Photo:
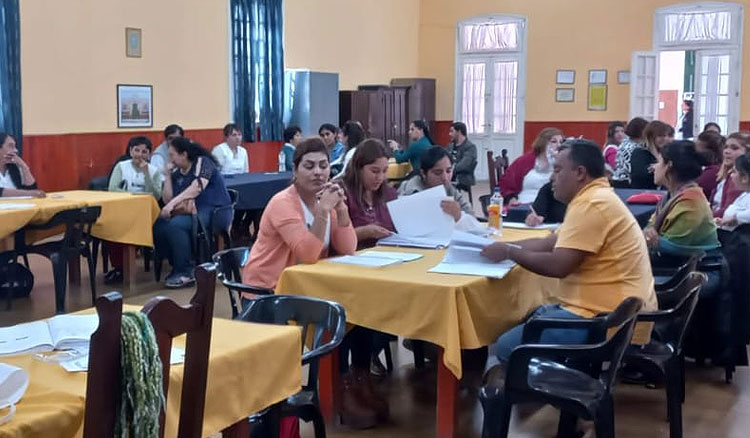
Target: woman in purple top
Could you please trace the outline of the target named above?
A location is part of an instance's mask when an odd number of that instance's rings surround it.
[[[705,166],[701,175],[696,181],[703,190],[706,197],[710,202],[718,184],[718,175],[723,159],[723,150],[725,141],[724,137],[715,132],[710,131],[706,131],[697,136],[696,149],[705,161]]]
[[[388,236],[395,231],[386,203],[397,198],[397,191],[387,184],[388,157],[386,147],[380,140],[368,139],[361,143],[357,148],[344,177],[344,187],[346,191],[349,214],[358,239],[358,249],[366,248],[374,246],[377,240]]]

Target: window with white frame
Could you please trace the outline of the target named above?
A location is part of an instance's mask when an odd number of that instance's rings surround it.
[[[524,19],[515,17],[484,17],[460,22],[458,30],[457,55],[459,80],[457,85],[460,92],[460,101],[457,108],[460,114],[460,119],[466,123],[468,132],[474,134],[513,134],[517,132],[518,92],[519,57],[522,51]]]

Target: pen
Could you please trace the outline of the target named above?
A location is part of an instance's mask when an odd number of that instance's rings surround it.
[[[531,205],[530,203],[530,209],[531,211],[535,216],[539,216],[535,210],[532,203]]]

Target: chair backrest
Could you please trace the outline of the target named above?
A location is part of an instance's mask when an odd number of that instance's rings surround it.
[[[343,340],[345,334],[346,318],[345,310],[340,304],[333,302],[310,297],[277,295],[269,295],[255,298],[237,319],[250,322],[284,325],[292,324],[302,327],[302,363],[309,365],[308,383],[303,389],[312,391],[317,396],[318,363],[321,356],[334,350]],[[307,353],[303,352],[308,338],[308,329],[312,329],[312,343]]]
[[[700,252],[689,257],[677,265],[672,274],[669,280],[660,286],[659,289],[662,290],[672,289],[682,282],[689,274],[697,270],[698,265],[705,255],[706,253]]]
[[[231,204],[233,207],[238,203],[240,196],[239,192],[237,190],[233,189],[227,189],[230,199]]]
[[[178,433],[180,437],[201,437],[204,411],[216,276],[212,263],[196,267],[197,290],[189,305],[181,306],[166,297],[156,297],[147,302],[142,311],[151,321],[156,335],[163,372],[164,395],[168,398],[168,391],[172,338],[186,333],[184,372],[182,389]],[[84,432],[84,438],[113,436],[116,416],[116,401],[120,395],[120,349],[112,345],[119,345],[122,307],[122,299],[118,293],[109,293],[97,299],[96,307],[100,317],[99,329],[91,337]],[[160,436],[164,436],[165,412],[163,408],[160,417]]]
[[[611,393],[616,377],[617,372],[623,357],[626,348],[630,344],[637,318],[638,313],[642,307],[643,303],[641,299],[634,297],[628,297],[611,313],[604,317],[604,328],[611,333],[612,329],[617,331],[610,338],[600,344],[598,348],[592,353],[592,362],[599,364],[601,371],[599,378],[606,386],[609,392]],[[605,369],[600,365],[605,363],[609,364]]]
[[[65,228],[63,237],[60,241],[65,248],[77,248],[81,241],[85,238],[90,237],[91,229],[101,214],[101,206],[91,206],[58,211],[47,223],[36,225],[26,225],[25,230],[47,230],[61,227]],[[20,248],[25,246],[25,233],[17,233],[15,238],[16,240],[16,248]]]
[[[108,175],[104,175],[102,176],[94,177],[89,181],[88,186],[88,190],[101,191],[108,191]]]
[[[232,287],[232,283],[242,283],[242,269],[249,255],[250,247],[237,247],[223,250],[216,253],[211,257],[217,268],[217,275],[222,284],[227,288],[232,312],[233,319],[238,316],[241,310],[239,300],[239,296],[235,296],[235,291]]]
[[[661,311],[654,314],[654,318],[648,318],[647,314],[639,315],[639,320],[653,320],[658,331],[661,341],[669,344],[674,348],[676,353],[680,353],[684,337],[698,301],[701,288],[707,283],[707,275],[699,272],[691,272],[674,288],[663,292],[657,293],[657,297]]]
[[[489,179],[490,191],[497,187],[498,181],[497,173],[494,156],[493,157],[493,153],[490,149],[486,154],[487,158],[488,171]]]

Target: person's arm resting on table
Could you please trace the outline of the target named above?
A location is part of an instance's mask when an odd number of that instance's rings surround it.
[[[552,235],[547,238],[526,240],[509,244],[499,242],[484,248],[482,255],[493,261],[498,262],[508,259],[514,261],[528,270],[543,276],[558,278],[566,277],[575,271],[589,253],[581,250],[568,248],[556,247],[557,235]]]

